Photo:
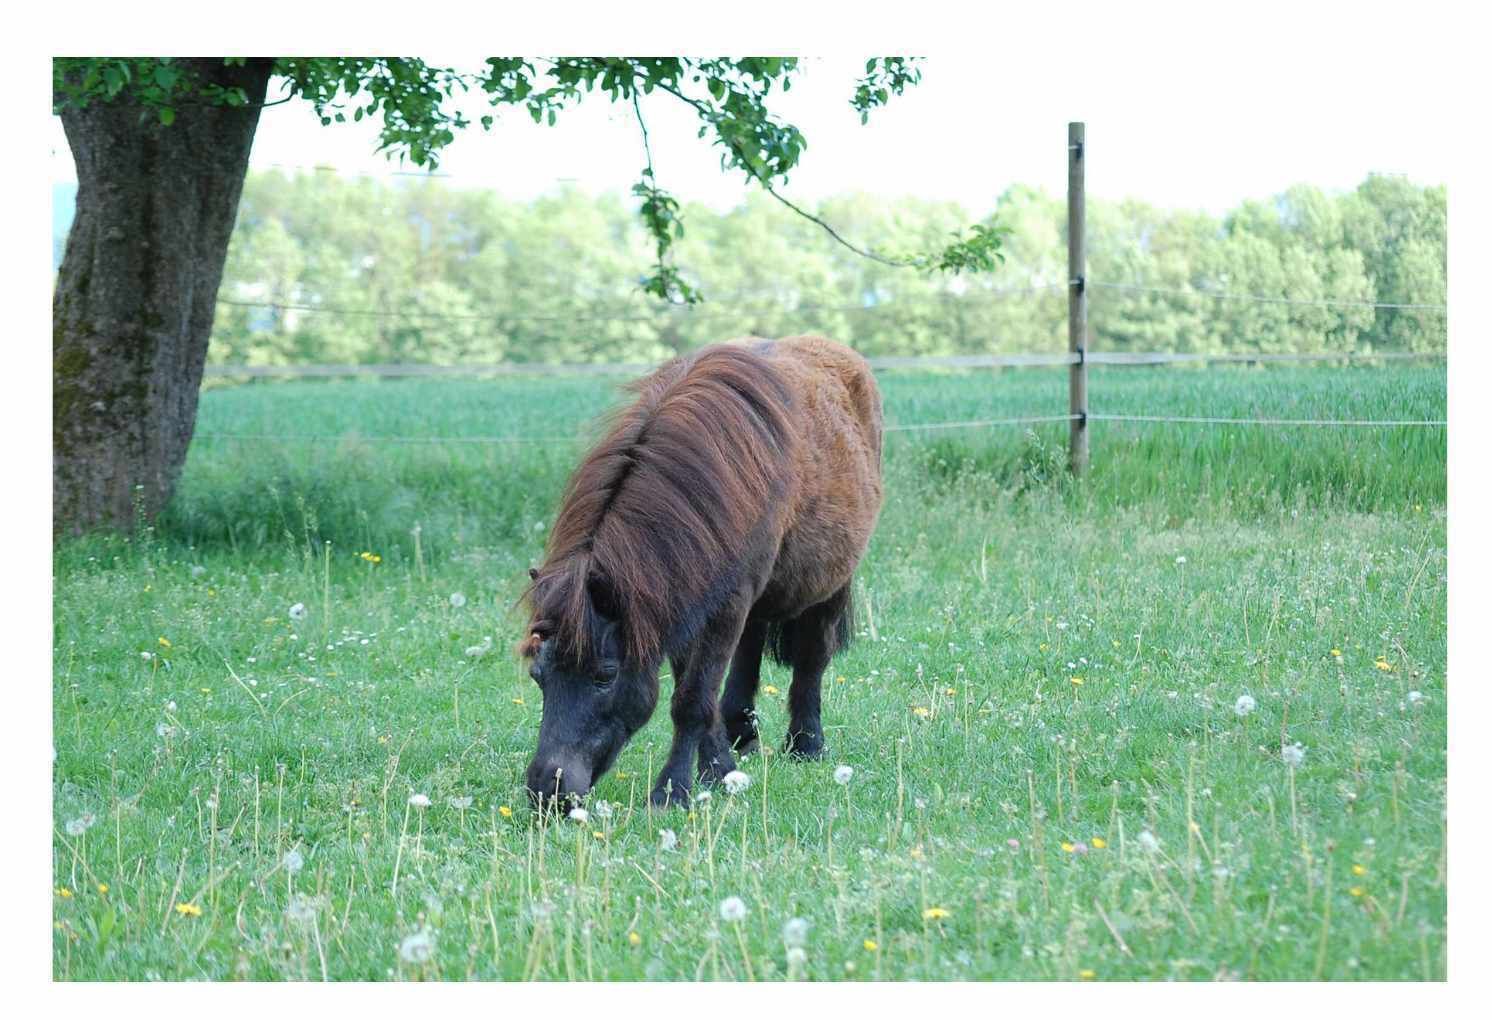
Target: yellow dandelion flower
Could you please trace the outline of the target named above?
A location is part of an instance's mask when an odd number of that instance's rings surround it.
[[[1189,824],[1189,828],[1191,832],[1196,833],[1200,833],[1200,825],[1195,821],[1190,821]]]
[[[145,593],[149,593],[153,590],[153,586],[148,584],[141,590]]]
[[[525,703],[524,699],[520,697],[514,697],[511,702],[516,705],[523,706]]]
[[[1048,651],[1050,647],[1048,643],[1043,642],[1039,644],[1039,651],[1043,652]]]
[[[628,942],[632,947],[636,947],[640,945],[642,940],[638,932],[634,931],[630,931],[627,937]]]
[[[1080,980],[1087,981],[1093,980],[1096,976],[1096,972],[1091,969],[1083,969],[1079,971],[1078,976]]]
[[[196,917],[201,916],[202,912],[200,907],[191,903],[177,903],[174,908],[178,914],[185,916]]]
[[[202,687],[198,690],[204,694],[212,694],[212,689],[207,687]]]
[[[923,859],[925,855],[920,844],[919,844],[912,847],[909,852],[910,856],[914,859],[919,860]]]
[[[956,695],[956,689],[952,687],[947,687],[944,692],[946,696],[952,697]]]
[[[1074,686],[1080,686],[1084,684],[1084,678],[1077,676],[1071,676],[1069,682]]]
[[[593,830],[592,833],[594,838],[598,840],[604,840],[606,837],[606,833],[600,830]]]
[[[878,943],[874,940],[866,938],[862,944],[865,951],[874,952],[878,950]]]
[[[97,885],[97,890],[102,895],[107,895],[110,887],[107,883],[99,882]]]
[[[931,907],[924,910],[922,915],[925,920],[940,920],[945,919],[951,916],[949,911],[941,907]]]
[[[616,778],[619,780],[624,780],[630,776],[627,772],[619,770],[616,774]]]
[[[71,890],[66,887],[57,887],[55,890],[56,895],[62,898],[71,898],[73,894],[72,894]]]
[[[771,684],[764,685],[763,691],[768,695],[776,695],[780,693],[779,689],[775,686]]]
[[[836,678],[836,684],[843,684],[846,682],[846,678],[841,675]]]
[[[912,709],[913,714],[919,717],[925,718],[930,715],[930,710],[923,706],[917,706]]]
[[[507,805],[503,805],[498,808],[498,813],[504,818],[511,818],[513,813],[511,808]]]
[[[1375,660],[1375,666],[1381,671],[1388,672],[1393,671],[1394,666],[1381,656]]]
[[[1366,867],[1360,864],[1354,863],[1351,867],[1351,871],[1354,876],[1363,876],[1367,874],[1367,870]]]
[[[168,649],[172,648],[172,643],[164,636],[160,636],[158,639],[158,644],[162,647]]]
[[[1349,889],[1349,894],[1355,898],[1360,898],[1366,893],[1362,886],[1354,886]]]
[[[1063,841],[1060,846],[1063,851],[1067,853],[1072,853],[1075,851],[1075,847],[1073,843],[1067,841]]]
[[[1343,654],[1341,650],[1337,648],[1333,648],[1329,651],[1331,655],[1336,658],[1341,658]]]
[[[386,734],[384,735],[379,735],[378,740],[378,744],[386,744],[389,742],[389,738]]]
[[[1090,846],[1095,849],[1104,849],[1108,845],[1105,839],[1101,837],[1093,837],[1090,841]]]

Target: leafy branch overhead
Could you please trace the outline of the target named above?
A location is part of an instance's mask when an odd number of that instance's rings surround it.
[[[702,297],[671,260],[674,241],[684,235],[678,201],[658,184],[638,96],[660,92],[694,109],[700,120],[698,135],[721,147],[721,169],[740,172],[794,212],[817,224],[839,243],[863,257],[882,264],[932,272],[990,272],[1003,257],[999,250],[1008,230],[991,222],[975,224],[939,252],[888,254],[857,245],[780,193],[808,145],[800,130],[774,115],[768,105],[775,92],[789,92],[800,69],[797,58],[558,58],[554,59],[490,58],[481,72],[465,73],[409,58],[278,58],[273,70],[285,93],[266,107],[299,97],[311,103],[325,125],[381,115],[379,150],[428,168],[437,167],[441,152],[470,122],[453,101],[458,95],[480,90],[494,107],[523,106],[536,123],[554,125],[562,113],[598,90],[614,102],[630,102],[637,116],[647,162],[632,192],[655,249],[654,267],[641,281],[644,291],[673,303],[696,304]],[[142,120],[169,126],[183,104],[245,105],[244,93],[200,81],[181,62],[166,58],[64,58],[54,61],[54,104],[58,108],[127,99],[140,107]],[[880,57],[868,60],[849,103],[863,121],[921,79],[916,58]],[[483,129],[493,126],[493,115],[479,117]]]

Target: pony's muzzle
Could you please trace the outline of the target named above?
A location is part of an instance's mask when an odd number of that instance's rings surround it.
[[[526,782],[531,804],[537,810],[566,809],[577,803],[591,789],[591,770],[578,762],[536,757],[527,770]]]

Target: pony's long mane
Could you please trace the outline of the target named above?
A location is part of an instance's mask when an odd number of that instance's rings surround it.
[[[657,665],[663,655],[686,643],[732,592],[739,579],[742,555],[768,514],[779,509],[793,469],[797,432],[792,418],[792,391],[767,360],[741,344],[720,344],[676,360],[630,386],[638,398],[617,413],[603,439],[588,454],[569,480],[542,564],[524,596],[531,610],[530,637],[519,646],[524,655],[536,653],[540,638],[557,638],[559,646],[581,661],[607,618],[619,621],[626,662],[639,668]]]

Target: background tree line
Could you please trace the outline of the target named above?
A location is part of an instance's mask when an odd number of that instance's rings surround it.
[[[639,278],[650,262],[650,241],[629,200],[570,189],[525,203],[427,180],[342,179],[329,173],[251,172],[243,191],[209,350],[209,362],[245,364],[423,362],[649,362],[730,335],[819,331],[849,342],[865,354],[926,355],[1066,349],[1065,198],[1014,186],[1000,197],[992,219],[1010,230],[997,272],[954,277],[922,274],[861,259],[763,194],[724,214],[697,205],[683,210],[689,230],[675,248],[679,270],[707,299],[700,307],[671,306],[639,292]],[[1371,176],[1351,193],[1332,195],[1302,184],[1269,201],[1247,201],[1225,216],[1159,209],[1144,202],[1088,200],[1090,274],[1095,283],[1139,285],[1157,290],[1098,289],[1091,294],[1091,321],[1099,349],[1204,352],[1444,351],[1445,312],[1308,304],[1327,301],[1443,306],[1446,300],[1446,192],[1395,177]],[[826,200],[812,210],[845,235],[888,250],[933,249],[974,219],[955,203],[849,195]],[[1266,303],[1201,296],[1197,289],[1284,299]]]

